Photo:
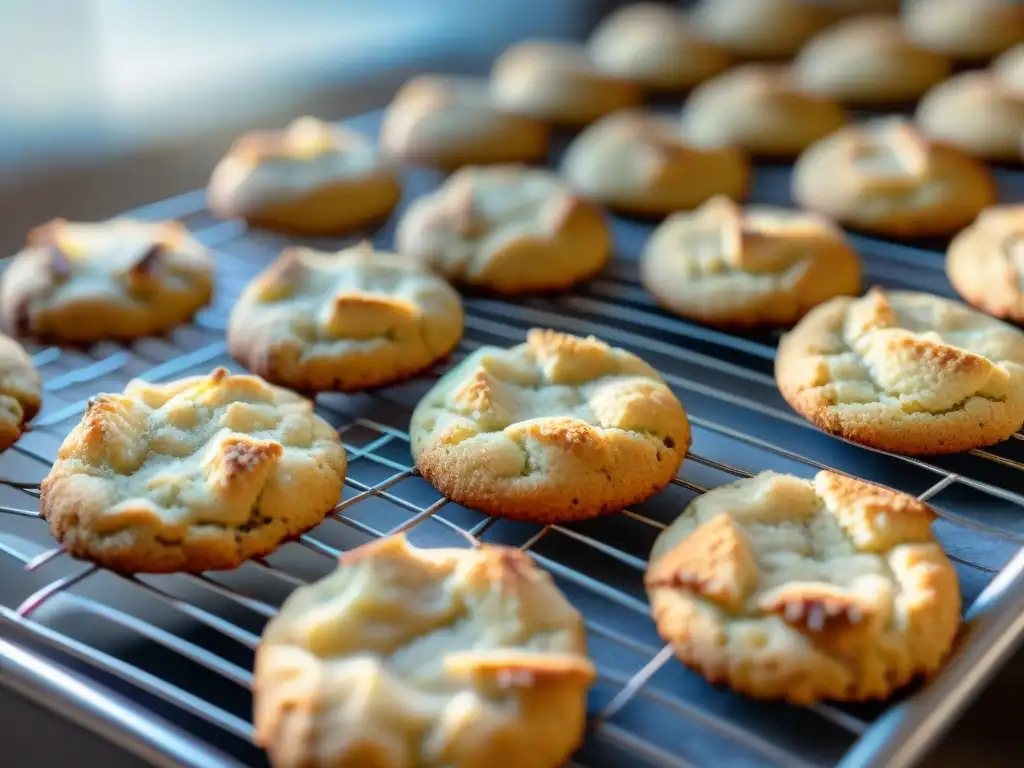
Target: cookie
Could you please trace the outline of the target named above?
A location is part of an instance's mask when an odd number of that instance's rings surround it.
[[[742,211],[729,198],[715,197],[692,213],[674,213],[652,233],[640,256],[640,282],[661,306],[677,314],[711,325],[742,326],[792,323],[817,304],[838,295],[857,294],[860,289],[860,261],[837,227],[815,215],[767,206],[751,206]]]
[[[584,47],[575,43],[539,40],[528,40],[509,47],[497,60],[491,70],[490,91],[496,104],[503,110],[532,117],[561,126],[582,126],[614,111],[639,105],[644,97],[641,88],[635,83],[600,71],[589,58]]]
[[[862,298],[837,297],[811,311],[779,344],[774,372],[780,391],[792,408],[824,431],[864,445],[901,454],[934,455],[952,453],[994,444],[1015,434],[1024,420],[1024,333],[957,302],[920,292],[885,292],[875,287]]]
[[[401,161],[450,169],[470,164],[533,162],[541,161],[548,155],[549,129],[544,123],[523,115],[515,115],[499,110],[491,98],[486,80],[467,77],[424,75],[412,79],[402,87],[386,110],[381,127],[380,140],[382,150],[389,156]]]
[[[448,355],[462,336],[463,315],[459,296],[445,281],[395,254],[375,252],[367,242],[332,254],[294,247],[285,248],[277,260],[247,286],[230,314],[227,333],[230,354],[244,367],[271,382],[304,391],[355,391],[390,384],[410,377]]]
[[[733,147],[705,147],[687,143],[681,138],[679,121],[666,116],[637,111],[623,111],[606,117],[586,129],[570,143],[562,160],[561,172],[573,188],[583,196],[630,214],[655,217],[695,207],[719,193],[740,200],[746,196],[750,175],[749,160],[743,151]]]
[[[675,476],[691,442],[689,424],[681,404],[651,367],[631,353],[609,346],[592,337],[580,338],[547,330],[532,329],[525,343],[509,349],[482,347],[447,374],[422,399],[413,413],[410,430],[412,452],[420,473],[444,495],[464,505],[493,515],[541,523],[561,523],[613,512],[639,502],[665,487]]]
[[[467,167],[455,173],[437,190],[414,201],[398,224],[396,242],[398,250],[447,278],[463,284],[507,294],[563,289],[600,271],[611,255],[611,231],[601,211],[593,204],[576,196],[556,175],[548,171],[520,166],[496,166],[492,167]]]
[[[932,88],[918,104],[915,120],[925,134],[931,138],[960,148],[977,158],[996,161],[1018,161],[1020,153],[1020,140],[1024,132],[1024,90],[1018,91],[1005,87],[991,71],[977,70],[958,74]]]
[[[343,554],[334,573],[296,590],[266,627],[255,660],[254,717],[256,741],[267,749],[274,768],[332,768],[339,766],[446,768],[548,768],[563,764],[582,742],[586,719],[586,695],[596,673],[587,656],[583,621],[547,574],[538,569],[529,556],[516,549],[492,545],[462,549],[418,549],[396,535],[373,542]]]
[[[1019,204],[995,206],[984,210],[975,222],[957,235],[951,242],[947,251],[946,272],[951,284],[966,301],[989,314],[1024,324],[1024,205]]]
[[[839,104],[826,97],[802,92],[796,86],[788,66],[750,64],[737,67],[697,87],[685,104],[682,115],[682,135],[685,140],[701,146],[721,145],[738,147],[755,155],[773,157],[793,157],[815,141],[835,131],[847,122],[847,116]]]
[[[208,251],[178,222],[144,222],[118,218],[98,223],[74,223],[56,219],[28,233],[27,247],[15,256],[0,280],[0,316],[8,333],[61,342],[76,343],[107,339],[131,339],[159,333],[185,322],[212,299],[213,267]]]
[[[908,37],[923,47],[957,59],[977,61],[991,58],[1014,45],[1024,42],[1024,6],[1015,0],[918,0],[904,4],[903,21]]]
[[[7,336],[0,334],[0,451],[5,450],[15,442],[26,429],[26,425],[37,413],[41,405],[42,393],[42,383],[32,361],[20,344]]]
[[[878,118],[844,128],[813,144],[797,158],[792,177],[792,197],[804,208],[822,214],[850,227],[891,236],[941,235],[957,231],[971,222],[980,211],[995,201],[995,187],[989,170],[962,150],[927,138],[915,126],[900,117]]]
[[[1016,95],[1024,94],[1024,43],[1013,47],[1002,54],[992,62],[990,69],[997,83],[1004,89],[1012,92]]]
[[[903,104],[915,100],[950,74],[951,62],[943,54],[927,50],[909,40],[897,16],[867,15],[847,19],[821,32],[803,47],[792,64],[794,80],[801,89],[853,105],[872,107]]]
[[[208,376],[192,377],[164,384],[131,381],[122,394],[97,394],[60,448],[56,461],[41,487],[40,513],[68,554],[120,572],[161,573],[235,568],[246,560],[269,554],[285,541],[319,524],[339,500],[346,468],[345,453],[335,429],[313,412],[312,402],[251,376],[233,376],[221,367]]]
[[[914,498],[824,470],[810,480],[768,471],[712,490],[695,498],[655,542],[645,580],[653,616],[663,638],[672,645],[679,658],[712,682],[754,697],[809,705],[820,700],[851,701],[883,699],[916,678],[933,674],[949,653],[960,624],[961,598],[955,569],[931,533],[934,511]]]
[[[301,117],[281,132],[248,133],[238,140],[214,169],[206,190],[207,204],[215,215],[227,219],[244,219],[253,226],[305,235],[341,235],[386,217],[396,205],[402,192],[396,171],[384,160],[366,137],[353,131],[331,126],[311,117]]]
[[[747,59],[785,59],[793,56],[809,38],[834,19],[826,4],[812,0],[701,0],[691,12],[691,17],[700,32],[708,39],[722,46],[737,56]]]
[[[624,6],[606,17],[593,32],[588,42],[588,53],[595,66],[607,74],[634,82],[649,90],[669,92],[686,90],[726,69],[733,58],[721,46],[703,38],[686,16],[677,9],[648,2],[640,2]]]

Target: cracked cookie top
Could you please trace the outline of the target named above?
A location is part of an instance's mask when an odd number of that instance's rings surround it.
[[[270,381],[301,390],[357,390],[386,384],[408,377],[447,355],[462,337],[463,315],[459,295],[442,279],[409,260],[392,254],[376,252],[368,241],[333,254],[296,247],[285,248],[277,260],[247,286],[232,311],[227,328],[230,353],[248,369]]]
[[[931,534],[932,510],[914,498],[824,470],[811,481],[769,471],[699,495],[659,537],[652,551],[645,582],[658,629],[686,664],[697,669],[710,680],[761,698],[783,698],[802,705],[826,698],[853,701],[884,698],[919,675],[934,672],[949,651],[960,623],[960,595],[955,569]]]
[[[1020,428],[1024,415],[1024,333],[957,302],[918,292],[886,292],[876,287],[861,298],[838,297],[814,309],[781,341],[776,358],[776,378],[782,394],[793,408],[822,429],[857,442],[898,453],[927,454],[949,453],[992,444],[1007,438]]]
[[[421,400],[413,415],[410,431],[413,455],[422,474],[445,495],[472,508],[500,516],[544,522],[580,519],[614,511],[638,502],[667,485],[675,475],[691,442],[689,424],[681,404],[653,369],[636,356],[591,337],[582,338],[547,330],[530,330],[526,343],[507,349],[484,346],[449,373]]]
[[[319,524],[340,497],[346,466],[345,453],[336,430],[313,412],[312,402],[253,376],[236,376],[219,367],[208,376],[188,378],[165,384],[131,381],[122,394],[100,394],[91,400],[81,420],[64,441],[52,470],[42,484],[41,513],[68,552],[120,571],[163,572],[234,568],[246,559],[270,553],[284,540]]]
[[[593,204],[577,196],[553,172],[522,166],[494,166],[490,167],[468,167],[456,172],[433,193],[421,196],[411,204],[398,226],[396,237],[397,249],[450,279],[507,293],[564,288],[597,272],[608,260],[612,237],[602,212]]]
[[[29,232],[26,248],[15,256],[0,280],[0,310],[5,326],[13,335],[42,337],[68,342],[82,342],[113,338],[136,338],[163,331],[188,320],[212,298],[213,266],[207,249],[177,221],[145,222],[125,218],[86,224],[56,219]]]
[[[337,570],[315,583],[296,590],[265,629],[255,663],[254,701],[256,737],[279,768],[355,765],[385,768],[504,765],[532,768],[560,765],[581,742],[585,722],[586,692],[595,675],[586,653],[583,621],[546,574],[520,550],[486,545],[471,549],[418,549],[399,536],[378,540],[342,555]]]

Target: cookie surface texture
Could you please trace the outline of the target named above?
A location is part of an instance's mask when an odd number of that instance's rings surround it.
[[[397,226],[396,241],[398,250],[452,281],[509,294],[531,291],[563,289],[598,272],[610,257],[611,233],[604,216],[597,206],[576,196],[557,176],[547,170],[518,166],[465,167],[448,178],[436,191],[414,200]]]
[[[739,207],[727,198],[716,197],[694,212],[673,214],[652,233],[641,254],[640,282],[662,307],[683,316],[714,325],[743,326],[792,323],[817,304],[838,295],[858,294],[860,290],[860,261],[837,227],[812,214],[766,206]]]
[[[596,673],[586,654],[583,620],[549,578],[520,550],[487,545],[474,549],[418,549],[401,537],[389,537],[345,553],[334,573],[293,593],[265,629],[255,663],[254,701],[256,740],[268,750],[273,768],[333,768],[347,765],[377,768],[479,768],[552,768],[563,764],[582,741],[586,711],[586,693]]]
[[[798,157],[792,176],[792,196],[800,206],[833,219],[849,227],[891,236],[906,237],[949,234],[963,228],[995,200],[995,186],[989,170],[962,150],[927,138],[917,127],[900,117],[886,117],[848,126],[813,144]]]
[[[975,222],[956,236],[951,242],[947,252],[946,269],[948,278],[955,289],[966,301],[989,314],[1018,323],[1024,322],[1024,205],[1004,205],[987,208]]]
[[[339,500],[346,468],[345,452],[336,430],[313,412],[312,402],[251,376],[234,376],[221,368],[206,376],[188,378],[164,384],[131,381],[122,394],[101,394],[91,400],[80,422],[63,442],[52,470],[42,483],[40,513],[69,554],[121,572],[162,573],[236,568],[245,560],[269,554],[283,542],[319,524]]]
[[[959,626],[961,598],[955,569],[931,533],[934,511],[914,498],[823,470],[812,481],[768,471],[699,495],[655,542],[645,580],[653,616],[663,638],[672,645],[680,659],[711,681],[755,697],[810,704],[820,700],[857,701],[884,698],[917,677],[933,673],[947,656]]]
[[[1012,436],[1024,420],[1024,332],[954,301],[918,292],[884,292],[876,287],[861,298],[838,297],[814,309],[779,343],[774,374],[782,394],[792,408],[825,431],[871,447],[904,454],[945,454],[991,445]]]
[[[415,408],[410,429],[412,454],[422,475],[446,496],[469,507],[498,516],[543,523],[578,520],[616,511],[646,498],[665,487],[675,475],[691,442],[688,420],[680,403],[652,368],[637,357],[593,339],[534,329],[529,332],[526,343],[509,349],[486,347],[479,349],[439,381]]]
[[[749,161],[744,151],[730,147],[702,147],[687,143],[681,138],[679,119],[638,111],[624,111],[606,117],[586,129],[571,142],[562,160],[561,172],[575,191],[591,199],[630,214],[655,217],[693,208],[719,193],[740,201],[747,193],[750,175]]]
[[[992,72],[981,70],[961,73],[934,87],[924,96],[917,106],[915,120],[925,134],[931,138],[957,147],[977,158],[996,161],[1018,161],[1021,137],[1024,133],[1024,91],[1006,87]]]
[[[412,79],[401,88],[385,112],[381,128],[380,143],[385,155],[401,161],[450,169],[471,164],[529,162],[541,161],[548,153],[549,127],[534,118],[501,111],[491,98],[487,79],[433,75],[422,75]]]
[[[311,117],[295,119],[284,131],[251,133],[238,140],[216,167],[208,184],[207,197],[211,211],[223,218],[241,218],[256,226],[293,233],[315,235],[344,234],[386,217],[398,202],[401,192],[398,174],[365,136],[348,129],[332,126]]]
[[[633,82],[604,73],[594,66],[584,47],[576,43],[542,40],[528,40],[511,46],[497,59],[491,71],[490,92],[496,104],[505,111],[529,116],[558,125],[569,126],[586,125],[611,112],[636,106],[642,101],[642,90]]]
[[[792,157],[812,143],[843,126],[848,120],[843,108],[829,98],[802,92],[795,85],[788,67],[769,65],[744,65],[730,70],[697,87],[687,100],[682,115],[682,135],[684,139],[700,146],[734,146],[756,155],[774,157]]]
[[[109,339],[131,339],[159,333],[187,321],[212,298],[213,266],[207,249],[178,222],[143,222],[120,218],[96,223],[72,223],[58,218],[29,232],[27,247],[15,256],[0,280],[0,313],[6,330],[11,334],[57,342],[78,343]]]
[[[687,89],[721,72],[729,66],[732,58],[721,46],[704,38],[680,10],[652,3],[640,2],[627,5],[609,15],[599,24],[588,41],[588,52],[596,67],[607,74],[626,79],[655,91],[677,91]]]
[[[231,355],[249,370],[267,380],[302,391],[340,390],[352,391],[381,386],[404,379],[429,367],[453,349],[462,336],[463,314],[459,295],[442,279],[405,258],[375,251],[367,242],[333,254],[295,247],[286,248],[274,263],[248,285],[232,311],[228,325],[228,344]]]
[[[42,383],[30,357],[16,341],[0,333],[0,451],[5,450],[13,444],[25,430],[25,426],[39,411],[42,399]]]
[[[825,30],[811,40],[799,53],[792,65],[794,80],[801,89],[857,106],[900,105],[917,99],[928,89],[949,76],[951,64],[945,55],[924,49],[908,39],[898,17],[881,15],[855,16]]]

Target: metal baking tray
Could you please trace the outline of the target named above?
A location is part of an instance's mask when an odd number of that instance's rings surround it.
[[[584,614],[599,678],[589,699],[591,728],[574,764],[582,766],[900,766],[914,764],[1013,650],[1024,629],[1024,497],[1019,493],[1024,465],[1024,435],[985,450],[925,460],[872,451],[823,434],[787,409],[771,377],[778,332],[724,333],[666,315],[637,287],[635,259],[653,224],[614,217],[615,259],[598,278],[568,294],[508,301],[466,296],[466,333],[453,362],[481,344],[518,344],[533,325],[595,335],[638,354],[657,367],[686,406],[694,431],[694,446],[673,486],[628,511],[584,523],[546,527],[489,518],[441,498],[413,469],[406,431],[411,408],[434,380],[428,376],[369,394],[319,396],[318,411],[341,430],[351,460],[343,498],[328,521],[270,557],[221,574],[125,577],[73,560],[55,546],[37,512],[37,486],[90,395],[120,390],[132,376],[159,381],[233,365],[227,356],[223,333],[231,306],[244,284],[290,240],[211,217],[198,190],[129,213],[145,219],[179,218],[217,253],[218,284],[213,305],[165,337],[79,349],[28,347],[45,381],[44,406],[32,429],[0,462],[0,681],[157,765],[215,766],[266,765],[264,754],[252,744],[250,685],[253,654],[263,625],[290,590],[331,570],[339,553],[388,532],[404,530],[420,545],[468,546],[467,536],[528,549]],[[654,630],[641,584],[646,557],[655,536],[698,492],[767,468],[808,476],[827,466],[928,499],[940,512],[934,530],[956,565],[965,597],[966,627],[955,654],[930,683],[878,705],[798,707],[746,698],[706,683],[676,660]],[[943,272],[942,241],[905,245],[851,234],[865,264],[865,282],[953,295]],[[751,200],[789,205],[789,166],[757,166]],[[403,204],[439,183],[441,174],[416,168],[407,173]],[[1002,200],[1024,200],[1024,171],[996,168]],[[380,247],[390,248],[396,215],[379,232],[367,233]],[[358,130],[376,134],[380,112],[349,121]],[[358,238],[301,241],[317,247],[337,248]]]

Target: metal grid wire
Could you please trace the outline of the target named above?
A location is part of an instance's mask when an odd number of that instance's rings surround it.
[[[529,299],[517,304],[467,297],[466,337],[451,363],[484,343],[517,344],[534,324],[594,335],[639,353],[658,367],[686,405],[696,439],[680,474],[666,493],[620,514],[582,524],[535,526],[487,517],[440,497],[421,479],[410,461],[406,428],[410,408],[432,382],[421,379],[368,396],[320,396],[317,410],[340,429],[351,462],[344,495],[326,523],[269,557],[250,562],[237,572],[153,577],[117,575],[70,559],[48,539],[30,500],[38,498],[38,483],[12,479],[41,476],[92,393],[121,387],[133,375],[157,381],[233,365],[226,357],[223,331],[228,310],[245,281],[273,257],[282,242],[273,236],[248,233],[236,222],[215,224],[202,209],[202,195],[192,193],[132,213],[141,218],[181,217],[219,256],[219,292],[211,309],[166,339],[80,351],[30,347],[45,382],[45,406],[34,428],[0,464],[11,505],[0,507],[0,565],[16,564],[21,594],[0,607],[0,617],[22,628],[40,653],[57,655],[70,664],[211,745],[223,764],[258,764],[264,757],[253,747],[249,707],[252,656],[262,627],[288,592],[330,570],[340,552],[376,537],[405,530],[418,544],[476,546],[487,540],[520,547],[547,569],[583,613],[600,676],[591,699],[592,729],[578,763],[669,766],[722,765],[783,765],[804,768],[838,763],[885,712],[885,706],[799,708],[745,699],[712,687],[682,669],[653,630],[641,584],[650,543],[691,497],[715,486],[769,467],[806,476],[825,468],[864,476],[938,504],[937,534],[956,564],[972,617],[984,618],[1010,582],[1020,583],[1024,526],[1013,514],[1024,502],[1017,491],[1024,454],[1016,441],[968,455],[932,461],[877,452],[824,436],[781,404],[770,372],[775,339],[722,333],[659,314],[636,284],[634,263],[618,260],[594,283],[571,296]],[[949,295],[936,254],[858,237],[870,279],[899,287],[903,273],[917,286]],[[628,250],[650,227],[616,221],[620,250]],[[436,175],[413,172],[407,198],[437,182]]]

